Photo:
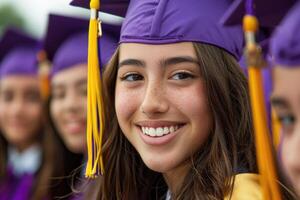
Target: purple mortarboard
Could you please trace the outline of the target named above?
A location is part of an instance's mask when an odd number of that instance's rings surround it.
[[[84,19],[77,18],[50,14],[49,19],[47,32],[45,37],[44,48],[47,54],[48,59],[52,62],[51,76],[53,76],[60,71],[74,66],[80,64],[87,63],[88,43],[88,31],[89,21]],[[103,24],[103,37],[101,37],[100,47],[99,52],[101,59],[101,66],[105,66],[117,46],[118,31],[116,31],[117,27],[112,26]]]
[[[200,42],[209,44],[224,49],[238,59],[242,55],[243,35],[241,26],[227,27],[222,26],[219,22],[221,17],[230,4],[230,1],[226,0],[212,0],[208,1],[202,0],[185,0],[187,1],[177,0],[170,1],[164,0],[132,0],[129,5],[125,19],[122,26],[120,42],[123,43],[128,43],[132,42],[136,43],[157,44],[163,44],[181,42]]]
[[[129,2],[129,0],[102,0],[101,3],[101,12],[103,12],[113,14],[115,15],[124,17],[126,13]],[[90,9],[90,0],[72,0],[70,4],[71,5],[85,8]]]
[[[11,28],[7,29],[0,41],[0,79],[10,75],[37,75],[38,69],[37,54],[39,45],[38,41],[22,32],[16,29]]]
[[[261,27],[270,28],[274,28],[281,20],[287,12],[294,4],[297,0],[253,0],[252,2],[254,5],[254,12],[256,12],[251,14],[253,14],[258,18]],[[247,0],[234,0],[230,6],[226,11],[220,20],[222,24],[229,26],[238,24],[242,24],[242,21],[244,16],[247,11],[248,7],[253,5],[247,5]]]
[[[280,25],[276,30],[273,35],[271,39],[270,50],[273,60],[276,65],[280,65],[286,67],[291,67],[300,66],[300,2],[298,2],[291,10],[284,19]]]

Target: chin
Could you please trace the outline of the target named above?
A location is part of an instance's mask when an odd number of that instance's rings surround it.
[[[158,159],[143,159],[143,161],[148,168],[156,172],[163,173],[165,173],[173,169],[175,165],[171,162],[169,161],[171,160],[163,159],[164,160]]]
[[[85,152],[83,147],[82,146],[84,145],[80,144],[73,144],[69,143],[68,145],[67,143],[67,148],[73,153],[79,154],[83,154]]]

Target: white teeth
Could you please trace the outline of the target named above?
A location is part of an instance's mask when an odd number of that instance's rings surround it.
[[[156,130],[154,128],[150,128],[148,134],[149,132],[149,135],[153,137],[156,136]]]
[[[163,133],[164,135],[169,133],[169,128],[168,127],[164,127],[164,132]]]
[[[156,131],[156,135],[158,136],[162,136],[164,133],[163,128],[157,128]]]
[[[158,137],[169,134],[170,133],[174,132],[180,127],[177,125],[175,126],[165,127],[151,128],[153,127],[148,128],[150,127],[142,127],[142,130],[143,134],[148,135],[152,137]]]

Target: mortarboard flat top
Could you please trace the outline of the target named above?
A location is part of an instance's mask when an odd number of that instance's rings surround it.
[[[116,15],[124,17],[126,13],[129,2],[129,0],[101,0],[101,6],[100,11]],[[90,0],[72,0],[70,4],[74,6],[76,6],[85,8],[89,9],[90,7]]]
[[[1,78],[11,75],[36,75],[38,70],[37,55],[39,45],[40,45],[38,41],[17,29],[9,28],[5,32],[0,42],[0,74]]]
[[[300,67],[300,2],[298,2],[291,10],[284,19],[280,25],[276,30],[271,38],[270,51],[275,63],[285,67],[296,67],[294,66]]]
[[[229,27],[225,27],[220,24],[219,21],[221,17],[230,4],[230,1],[226,0],[184,0],[174,0],[170,1],[166,0],[131,0],[127,12],[122,28],[120,42],[123,43],[130,42],[137,43],[160,44],[183,42],[200,42],[209,44],[224,49],[238,59],[242,53],[243,39],[243,34],[241,26]]]

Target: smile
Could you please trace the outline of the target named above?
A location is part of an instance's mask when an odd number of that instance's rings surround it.
[[[145,135],[153,137],[160,137],[166,135],[167,135],[176,131],[182,126],[180,125],[177,125],[173,126],[157,127],[153,128],[155,127],[141,127],[142,133]]]

